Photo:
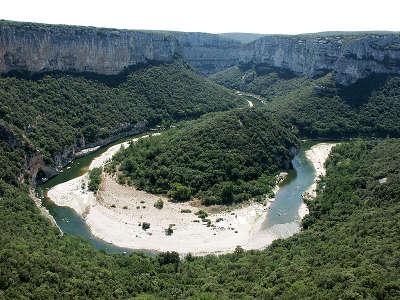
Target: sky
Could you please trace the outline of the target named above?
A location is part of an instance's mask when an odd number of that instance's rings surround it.
[[[0,19],[58,24],[81,25],[127,29],[142,29],[208,32],[212,33],[231,32],[244,32],[294,34],[327,31],[348,31],[381,30],[400,31],[400,0],[299,0],[199,0],[195,1],[189,0],[87,0],[1,0]]]

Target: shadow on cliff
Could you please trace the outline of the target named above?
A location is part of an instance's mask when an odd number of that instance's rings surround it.
[[[42,80],[46,76],[61,77],[66,75],[76,77],[83,77],[88,80],[97,81],[107,85],[111,87],[116,87],[126,81],[128,76],[133,73],[150,67],[168,64],[172,64],[154,60],[150,60],[145,63],[142,63],[126,67],[120,73],[113,75],[108,75],[100,74],[93,72],[80,72],[72,70],[68,71],[53,71],[31,72],[24,70],[12,70],[7,73],[0,75],[2,77],[13,77],[21,79],[31,80],[35,81]]]

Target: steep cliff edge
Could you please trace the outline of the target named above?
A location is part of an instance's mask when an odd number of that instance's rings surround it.
[[[24,70],[32,72],[55,71],[66,71],[91,72],[109,75],[118,73],[128,66],[151,61],[171,62],[175,55],[179,53],[177,41],[173,38],[161,33],[91,28],[90,27],[62,26],[9,22],[0,22],[0,72],[4,73],[14,70]]]
[[[238,64],[239,60],[239,53],[242,46],[240,42],[217,35],[205,33],[195,33],[175,32],[173,34],[178,41],[181,47],[181,54],[183,59],[194,68],[207,75],[217,72]]]
[[[236,64],[241,43],[214,34],[154,31],[140,31],[59,25],[53,25],[0,21],[0,73],[6,73],[12,71],[46,72],[51,71],[91,72],[105,75],[118,74],[127,67],[152,61],[167,62],[180,58],[204,74],[216,72]]]
[[[169,62],[179,58],[204,74],[208,75],[242,63],[263,64],[289,70],[295,74],[313,77],[333,72],[336,80],[340,84],[347,85],[374,73],[393,74],[400,74],[400,34],[387,32],[349,33],[325,33],[290,36],[274,35],[265,36],[247,44],[215,34],[156,31],[137,31],[58,25],[50,25],[0,21],[0,74],[16,70],[34,72],[58,71],[89,72],[108,75],[121,73],[127,67],[152,61]]]
[[[376,34],[358,33],[351,35],[339,34],[325,36],[317,34],[313,35],[285,36],[266,36],[244,46],[240,53],[240,62],[244,63],[263,64],[275,67],[287,69],[298,75],[305,75],[311,77],[320,76],[332,71],[337,82],[344,85],[353,83],[374,73],[391,74],[400,74],[400,35],[393,33],[380,33]]]

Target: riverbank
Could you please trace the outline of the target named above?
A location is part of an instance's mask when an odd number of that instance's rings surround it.
[[[54,218],[50,213],[47,208],[43,206],[42,201],[42,200],[35,195],[35,191],[31,188],[29,190],[29,195],[30,197],[33,201],[40,212],[45,218],[49,220],[50,224],[54,226],[59,230],[60,236],[63,236],[63,233],[61,229]]]
[[[263,205],[255,202],[238,208],[209,215],[202,220],[195,214],[203,208],[196,207],[194,203],[189,202],[183,203],[172,203],[166,198],[139,191],[134,188],[117,184],[113,178],[105,175],[102,187],[97,196],[97,205],[90,208],[86,220],[94,235],[121,247],[137,249],[148,249],[158,251],[176,251],[182,254],[189,253],[196,255],[217,254],[231,252],[239,245],[246,249],[250,249],[249,245],[255,239],[268,210],[268,205]],[[153,206],[160,198],[163,202],[163,208],[159,209]],[[145,231],[141,226],[147,222],[151,227]],[[172,228],[171,235],[167,235],[167,228]]]
[[[315,170],[315,175],[314,180],[310,187],[303,193],[303,199],[312,199],[316,197],[316,191],[317,185],[321,178],[321,177],[325,176],[326,172],[325,163],[328,158],[330,154],[332,149],[338,144],[336,143],[320,143],[311,147],[309,150],[305,151],[306,158],[311,162]],[[303,219],[309,212],[307,205],[303,202],[299,208],[298,212],[300,219]]]
[[[195,255],[218,254],[232,252],[239,245],[245,249],[261,249],[273,241],[277,237],[260,235],[261,225],[265,220],[270,202],[264,205],[256,202],[241,207],[207,216],[204,221],[195,214],[202,209],[192,202],[182,203],[170,203],[167,198],[140,191],[132,187],[120,185],[110,176],[104,175],[101,188],[96,195],[86,189],[82,189],[82,184],[87,182],[87,174],[55,187],[49,191],[48,197],[58,205],[69,206],[84,218],[92,233],[96,236],[108,242],[123,248],[144,249],[159,251],[176,251],[182,254],[191,253]],[[159,209],[153,206],[160,198],[163,202],[163,208]],[[141,226],[147,222],[151,227],[145,231]],[[172,235],[165,234],[168,228],[172,229]]]
[[[171,203],[166,197],[147,193],[128,186],[119,185],[112,176],[103,174],[103,181],[99,191],[95,194],[87,189],[88,183],[88,172],[82,175],[55,186],[48,191],[47,196],[57,205],[71,208],[84,219],[92,234],[106,242],[122,248],[151,250],[156,251],[176,251],[182,254],[191,253],[196,255],[219,254],[233,252],[236,247],[240,246],[244,249],[262,249],[269,245],[275,239],[288,237],[299,230],[299,220],[297,216],[304,217],[309,211],[303,202],[299,209],[295,208],[294,219],[286,219],[286,211],[276,207],[275,199],[266,199],[265,203],[250,202],[236,207],[201,207],[196,199],[186,203]],[[316,183],[320,176],[325,175],[324,164],[334,144],[321,143],[314,146],[303,154],[310,160],[316,171],[314,181],[307,193],[315,193]],[[130,142],[136,142],[139,138],[112,146],[91,161],[88,170],[102,166],[117,152],[123,147],[128,147]],[[196,214],[201,210],[208,211],[208,215],[202,219]],[[161,199],[163,203],[163,208],[157,208],[153,205]],[[277,177],[277,182],[282,180],[288,174],[284,173]],[[287,197],[295,197],[296,193],[288,192]],[[275,185],[274,194],[278,192],[279,186]],[[300,193],[306,190],[308,183]]]
[[[140,191],[132,187],[119,185],[114,178],[103,174],[103,182],[99,191],[95,194],[87,189],[88,173],[55,186],[48,191],[47,195],[56,205],[70,207],[78,214],[84,218],[92,233],[96,236],[119,247],[135,249],[145,249],[159,251],[176,251],[182,254],[189,253],[196,255],[217,254],[231,252],[238,246],[248,249],[262,249],[278,237],[272,234],[266,236],[265,232],[261,232],[261,226],[266,219],[269,206],[274,199],[269,199],[263,204],[255,202],[216,213],[211,213],[203,220],[196,215],[197,211],[208,208],[198,207],[198,201],[183,203],[170,203],[167,198]],[[129,141],[111,147],[91,162],[88,170],[104,165],[120,148],[129,146]],[[154,203],[160,199],[164,202],[163,209],[154,208]],[[285,177],[286,173],[283,173],[276,179],[280,181]],[[145,223],[149,224],[151,228],[143,229]],[[275,194],[279,189],[278,184],[274,189]],[[138,138],[131,141],[136,142]]]

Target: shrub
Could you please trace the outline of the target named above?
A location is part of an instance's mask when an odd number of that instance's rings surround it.
[[[197,215],[199,218],[204,219],[208,216],[207,212],[206,212],[203,210],[200,210],[194,214]]]
[[[98,168],[93,168],[89,173],[89,179],[88,188],[90,191],[97,192],[100,186],[102,179],[101,177],[103,169],[100,167]]]
[[[172,235],[173,231],[172,225],[168,225],[170,226],[166,229],[165,230],[165,234],[169,236],[170,235]]]
[[[164,205],[164,203],[162,199],[160,198],[154,203],[154,207],[160,209],[162,209]]]
[[[150,227],[150,223],[144,222],[142,224],[142,229],[145,230],[149,229]]]
[[[177,202],[181,202],[185,201],[190,200],[192,193],[190,188],[179,183],[173,183],[171,188],[168,192],[168,196],[172,198],[173,200]]]
[[[233,184],[229,182],[222,185],[221,196],[221,198],[224,204],[231,204],[234,200],[234,191]]]
[[[180,260],[179,254],[178,253],[174,251],[171,252],[167,251],[169,252],[160,253],[158,256],[158,260],[160,265],[171,264],[179,264]]]
[[[185,260],[190,262],[195,260],[195,256],[194,256],[190,253],[189,253],[185,256]]]

